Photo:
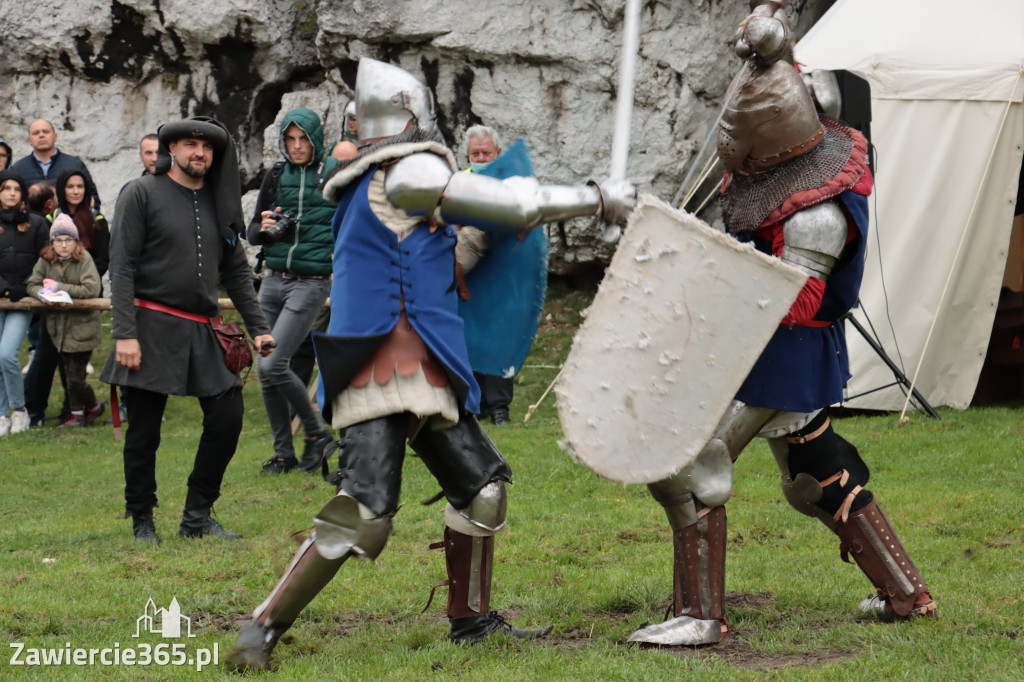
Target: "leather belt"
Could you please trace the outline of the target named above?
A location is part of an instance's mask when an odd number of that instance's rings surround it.
[[[331,275],[302,275],[286,271],[282,271],[268,270],[271,274],[280,276],[282,279],[291,280],[323,280],[330,279]]]

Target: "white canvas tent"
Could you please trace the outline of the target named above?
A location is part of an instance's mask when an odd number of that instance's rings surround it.
[[[970,403],[984,360],[1007,258],[1024,143],[1024,0],[980,0],[967,4],[945,0],[839,0],[795,47],[796,60],[808,69],[849,70],[871,83],[871,138],[877,150],[876,181],[861,302],[889,356],[897,360],[897,349],[888,325],[886,305],[907,374],[930,404],[964,408]],[[848,393],[853,396],[893,382],[893,374],[853,329],[847,328],[853,374]],[[846,403],[853,408],[900,410],[904,407],[904,392],[893,386]]]

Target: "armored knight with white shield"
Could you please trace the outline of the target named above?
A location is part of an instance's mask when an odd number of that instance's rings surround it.
[[[635,188],[621,180],[574,187],[540,185],[535,178],[517,177],[502,180],[457,171],[455,159],[436,126],[433,99],[428,89],[407,71],[369,58],[360,61],[355,92],[359,153],[326,180],[323,194],[339,204],[333,223],[335,245],[329,331],[314,337],[320,376],[319,399],[325,419],[344,432],[337,469],[331,477],[338,492],[315,516],[314,528],[269,596],[253,613],[254,621],[243,627],[229,662],[240,668],[264,668],[280,636],[350,557],[374,559],[385,548],[399,504],[401,473],[407,442],[436,478],[446,499],[444,542],[449,591],[447,611],[453,642],[475,642],[496,631],[524,639],[545,636],[551,628],[524,630],[512,626],[489,607],[494,538],[505,526],[507,485],[512,469],[476,420],[481,395],[469,364],[457,298],[456,267],[459,233],[454,226],[515,234],[548,222],[589,215],[622,225],[634,204]]]
[[[653,645],[697,645],[715,643],[730,633],[724,610],[724,576],[726,537],[726,503],[731,495],[733,462],[754,437],[766,437],[780,469],[783,492],[788,502],[800,512],[818,518],[838,536],[843,561],[854,560],[878,591],[860,606],[886,620],[936,614],[936,603],[867,485],[869,470],[856,448],[833,431],[827,407],[842,400],[842,387],[849,375],[841,318],[856,302],[862,275],[867,226],[867,200],[873,181],[866,162],[867,142],[861,134],[816,111],[814,101],[838,113],[837,89],[829,88],[828,74],[801,75],[794,69],[788,30],[778,2],[752,1],[752,12],[737,31],[736,53],[747,62],[730,86],[718,133],[718,155],[729,173],[721,197],[727,232],[807,274],[807,281],[740,388],[713,435],[692,463],[668,478],[649,484],[651,495],[664,507],[673,533],[674,553],[673,619],[636,630],[629,641]]]

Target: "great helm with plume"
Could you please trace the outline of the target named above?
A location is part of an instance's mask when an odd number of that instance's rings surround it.
[[[747,62],[731,83],[726,94],[728,104],[721,117],[718,134],[718,154],[728,171],[749,175],[764,172],[805,153],[817,145],[826,135],[810,93],[792,63],[792,47],[788,28],[779,0],[751,0],[751,12],[736,32],[735,53]]]
[[[394,65],[368,58],[362,58],[359,63],[355,90],[356,116],[358,120],[358,139],[360,143],[385,139],[399,134],[406,130],[415,127],[430,135],[437,127],[433,97],[426,86],[408,72]]]

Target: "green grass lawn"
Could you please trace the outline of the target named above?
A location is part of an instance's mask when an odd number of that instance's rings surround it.
[[[443,505],[422,506],[438,489],[425,468],[411,455],[404,469],[403,503],[387,548],[375,563],[349,561],[277,646],[278,679],[439,680],[749,679],[810,680],[940,679],[1024,680],[1024,542],[1022,505],[1024,428],[1019,405],[959,411],[940,409],[941,422],[917,416],[901,426],[894,414],[838,419],[836,430],[857,446],[872,469],[871,487],[930,586],[939,606],[939,619],[887,625],[858,618],[856,606],[872,589],[857,567],[840,562],[837,539],[818,522],[793,511],[780,495],[774,462],[764,443],[755,442],[736,464],[735,497],[728,505],[730,533],[726,585],[733,637],[719,645],[698,650],[664,651],[625,647],[625,639],[639,624],[662,620],[671,594],[671,545],[664,514],[642,486],[626,487],[599,479],[564,453],[552,393],[526,424],[522,417],[550,383],[566,353],[586,295],[554,290],[528,365],[517,379],[512,426],[486,427],[513,467],[508,530],[497,538],[492,604],[522,627],[556,624],[550,639],[526,643],[502,638],[471,647],[448,644],[444,588],[424,614],[428,593],[445,575],[442,552],[427,549],[443,532]],[[121,451],[109,427],[58,430],[50,426],[1,439],[0,519],[0,636],[7,644],[0,679],[178,679],[227,677],[221,666],[82,666],[11,666],[12,643],[40,649],[134,649],[184,642],[184,658],[216,647],[221,661],[230,649],[240,622],[270,591],[297,546],[290,534],[304,529],[333,491],[316,477],[298,473],[275,477],[259,475],[272,443],[254,375],[246,387],[246,426],[216,509],[221,523],[245,537],[237,542],[180,539],[176,533],[201,417],[195,399],[170,399],[158,462],[160,548],[138,546],[123,515]],[[148,632],[133,636],[148,599],[165,608],[176,598],[196,637],[169,640]],[[101,366],[108,346],[92,358]]]

